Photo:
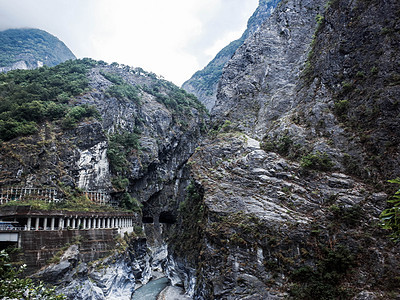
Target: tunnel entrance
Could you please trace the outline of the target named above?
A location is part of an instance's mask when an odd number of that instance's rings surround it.
[[[142,223],[154,223],[154,220],[152,216],[143,216],[142,219]]]
[[[163,211],[165,212],[161,212],[159,216],[159,223],[170,224],[175,224],[176,222],[176,218],[173,214],[172,212],[168,211]]]

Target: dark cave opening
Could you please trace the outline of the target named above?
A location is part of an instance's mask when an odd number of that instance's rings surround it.
[[[159,216],[159,223],[170,224],[175,224],[176,222],[176,217],[171,213],[173,212],[167,211],[163,211],[165,212],[161,212]]]
[[[142,222],[145,223],[154,223],[154,220],[152,216],[143,216],[142,218]]]

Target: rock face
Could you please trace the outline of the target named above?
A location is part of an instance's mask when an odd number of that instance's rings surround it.
[[[216,101],[217,87],[224,67],[231,58],[235,52],[243,43],[247,38],[256,32],[261,25],[271,14],[280,1],[281,0],[260,0],[259,5],[254,13],[248,22],[247,28],[240,39],[232,42],[220,51],[216,56],[204,69],[197,72],[187,81],[182,86],[185,90],[196,95],[201,102],[205,105],[207,109],[211,111],[214,106]]]
[[[1,147],[1,179],[3,184],[31,186],[43,185],[79,187],[88,190],[103,189],[122,202],[121,194],[126,193],[142,202],[143,227],[146,238],[124,245],[119,253],[91,267],[82,264],[71,268],[79,249],[71,248],[59,264],[48,269],[49,274],[64,274],[67,281],[57,281],[63,291],[75,299],[127,298],[137,283],[145,283],[154,271],[165,271],[173,284],[185,288],[187,295],[195,299],[394,299],[400,297],[399,245],[391,242],[379,225],[379,216],[391,191],[384,183],[388,179],[399,176],[398,160],[399,146],[397,137],[399,85],[398,79],[399,1],[303,0],[286,0],[281,3],[257,31],[245,41],[225,67],[219,85],[216,104],[212,111],[212,129],[199,145],[207,118],[204,111],[192,97],[150,73],[122,66],[97,63],[89,72],[90,90],[72,99],[71,103],[94,105],[100,111],[101,120],[87,119],[71,129],[63,129],[58,122],[43,123],[37,135],[4,141]],[[135,147],[135,136],[141,147]],[[128,152],[121,142],[124,137]]]
[[[157,79],[154,74],[119,66],[97,65],[88,74],[90,91],[73,99],[75,105],[94,105],[101,115],[101,121],[89,120],[82,122],[72,129],[63,129],[58,122],[42,123],[38,133],[27,137],[17,138],[2,144],[0,159],[2,163],[1,179],[4,185],[33,186],[33,187],[48,186],[59,187],[68,186],[89,191],[101,191],[118,194],[121,190],[118,186],[112,186],[111,181],[120,177],[126,178],[127,182],[126,188],[131,196],[144,203],[174,181],[180,169],[194,151],[198,141],[202,127],[207,117],[202,106],[197,102],[198,108],[192,107],[185,98],[190,96],[168,82]],[[137,99],[117,98],[109,93],[115,85],[102,74],[113,74],[136,89]],[[110,143],[125,134],[138,139],[138,146],[125,153],[125,145],[114,142],[114,148],[110,149]],[[169,97],[173,92],[185,102],[185,106],[176,103],[173,96]],[[110,150],[117,158],[112,161],[114,165],[110,165]],[[168,101],[173,104],[164,104],[160,99]],[[195,101],[193,96],[190,101]]]
[[[399,95],[399,85],[395,78],[398,71],[394,58],[399,48],[398,17],[392,14],[400,9],[397,1],[359,1],[289,0],[282,2],[256,33],[245,41],[225,67],[219,84],[216,104],[212,110],[213,132],[197,150],[188,163],[191,169],[192,181],[178,216],[177,233],[170,242],[170,253],[183,282],[196,282],[193,297],[197,299],[280,299],[288,296],[295,299],[358,299],[382,297],[388,299],[399,297],[399,282],[392,279],[398,276],[396,252],[400,249],[378,227],[380,213],[386,206],[385,181],[399,175],[398,162],[399,144],[391,126],[397,123],[398,108],[393,106]]]
[[[69,48],[64,43],[54,36],[42,30],[36,29],[9,29],[0,32],[0,72],[5,72],[17,69],[34,69],[44,65],[49,66],[54,66],[67,60],[76,58]]]
[[[115,253],[104,259],[90,262],[89,264],[82,258],[81,247],[77,245],[70,246],[62,255],[58,263],[52,264],[45,269],[35,274],[35,278],[57,285],[57,291],[65,295],[69,299],[131,299],[131,295],[140,283],[145,284],[151,277],[151,257],[146,245],[146,240],[141,238],[126,240],[120,239]]]
[[[164,241],[168,229],[175,221],[179,204],[178,199],[183,197],[188,175],[183,169],[185,164],[197,146],[208,116],[205,109],[194,96],[151,73],[116,64],[108,65],[103,62],[94,62],[86,74],[89,84],[85,92],[68,100],[70,105],[76,107],[95,107],[102,118],[88,118],[70,127],[63,126],[65,119],[38,123],[37,133],[12,139],[2,142],[0,152],[0,176],[3,187],[27,187],[56,189],[59,196],[70,197],[69,191],[93,191],[108,194],[115,203],[123,206],[127,198],[133,200],[137,211],[141,211],[147,238],[136,241],[130,246],[125,245],[109,258],[96,262],[93,268],[88,266],[90,259],[87,248],[79,245],[74,259],[67,257],[61,260],[59,264],[50,266],[36,276],[58,286],[58,290],[72,299],[129,299],[134,289],[140,284],[144,284],[155,276],[154,272],[163,272],[167,259],[167,247]],[[62,247],[63,240],[56,231],[51,240],[55,243],[51,250],[43,253],[41,264]],[[116,245],[113,236],[117,233],[109,231],[111,237],[97,245],[108,252]],[[98,256],[94,250],[92,260],[105,256],[104,251]],[[32,240],[42,237],[35,232],[31,232]],[[142,228],[141,217],[136,224],[135,230]]]

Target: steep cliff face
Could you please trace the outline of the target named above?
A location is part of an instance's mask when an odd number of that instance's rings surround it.
[[[44,186],[81,188],[86,191],[102,191],[117,195],[126,190],[133,197],[144,203],[153,195],[159,192],[176,177],[181,166],[187,161],[197,144],[206,116],[204,109],[194,98],[168,82],[157,79],[155,75],[139,69],[99,64],[89,70],[88,75],[89,82],[88,91],[69,100],[75,107],[96,107],[100,114],[101,120],[89,119],[74,126],[66,127],[68,115],[61,121],[39,123],[36,134],[9,140],[2,143],[1,150],[2,171],[1,178],[3,185],[10,186],[14,185],[36,187]]]
[[[83,259],[82,254],[84,248],[80,245],[73,245],[67,248],[61,256],[59,262],[51,264],[46,268],[34,275],[34,278],[43,280],[48,283],[56,285],[58,292],[63,294],[69,299],[123,299],[130,300],[133,292],[141,284],[145,284],[152,276],[152,259],[146,246],[146,241],[143,237],[133,239],[120,239],[115,242],[116,247],[112,253],[106,258],[96,260],[92,259],[89,263]]]
[[[379,214],[385,208],[387,198],[382,182],[398,175],[398,142],[392,126],[397,125],[398,71],[394,58],[398,52],[398,18],[394,14],[400,10],[397,1],[360,1],[288,0],[281,3],[270,17],[254,35],[247,39],[227,64],[221,77],[216,104],[212,111],[214,130],[189,161],[193,179],[192,187],[178,216],[180,229],[190,229],[191,235],[178,235],[171,243],[171,253],[181,274],[192,274],[191,279],[196,281],[193,293],[196,299],[276,299],[288,296],[297,299],[353,299],[391,299],[399,296],[398,269],[397,245],[393,244],[379,227]],[[188,237],[195,246],[190,248],[180,245]]]
[[[246,39],[257,31],[262,24],[271,14],[280,1],[281,0],[260,0],[259,5],[247,24],[247,28],[243,34],[239,39],[232,42],[220,51],[212,61],[202,70],[197,72],[187,81],[182,86],[185,90],[196,95],[201,102],[211,111],[215,104],[218,84],[222,74],[223,68],[233,55],[237,49],[241,46]]]
[[[15,93],[7,88],[1,91],[3,104],[0,122],[0,131],[5,140],[0,146],[0,175],[2,188],[25,187],[56,189],[59,197],[71,201],[74,195],[87,192],[100,192],[107,195],[114,204],[142,213],[145,226],[146,239],[137,239],[124,255],[118,254],[97,263],[102,264],[99,268],[87,266],[88,261],[80,251],[82,246],[72,251],[73,257],[66,257],[58,264],[47,268],[37,277],[59,286],[58,290],[75,299],[129,299],[138,282],[145,283],[153,277],[153,271],[162,272],[167,258],[167,249],[164,239],[169,227],[175,220],[179,204],[178,200],[183,193],[188,177],[183,168],[197,146],[208,118],[205,107],[192,95],[151,73],[116,64],[109,65],[89,60],[62,63],[54,69],[27,71],[15,71],[4,74],[1,79],[26,93]],[[76,95],[66,94],[68,90],[54,91],[53,80],[63,85],[59,71],[65,69],[77,79],[73,86],[82,84]],[[39,98],[35,93],[40,89],[45,94],[57,95],[47,101],[36,100],[32,102],[32,98]],[[37,76],[49,76],[49,85],[41,86],[33,80]],[[8,105],[16,96],[21,106]],[[113,241],[106,245],[108,250],[115,245]],[[142,224],[140,219],[135,226],[141,230]],[[32,131],[21,131],[28,124]],[[41,74],[47,70],[55,71],[47,75]],[[32,93],[30,97],[20,96]]]
[[[67,60],[76,58],[69,48],[64,43],[54,36],[42,30],[36,29],[11,29],[0,32],[0,72],[5,72],[17,69],[32,69],[40,67],[44,65],[50,66],[54,66]]]

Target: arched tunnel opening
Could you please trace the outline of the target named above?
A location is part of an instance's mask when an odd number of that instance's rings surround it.
[[[142,219],[142,223],[154,223],[154,220],[152,216],[143,216]]]
[[[164,211],[160,213],[159,218],[159,223],[170,224],[175,224],[176,222],[176,218],[174,214],[172,212],[168,211]]]

